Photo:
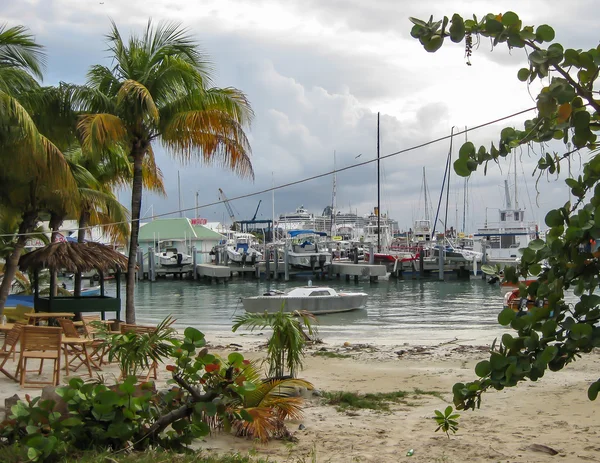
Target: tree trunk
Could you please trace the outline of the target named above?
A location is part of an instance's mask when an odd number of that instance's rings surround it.
[[[142,163],[145,150],[139,149],[134,149],[132,155],[134,161],[132,194],[131,219],[131,228],[128,263],[126,286],[126,323],[135,323],[135,303],[134,299],[136,264],[138,246],[139,222],[141,212],[142,190]]]
[[[88,216],[86,212],[82,211],[79,218],[78,227],[78,242],[84,242],[85,238],[85,230],[84,228],[87,224]],[[73,292],[74,297],[81,297],[82,279],[81,273],[75,271],[74,280],[74,294]]]
[[[58,235],[58,231],[63,221],[63,217],[52,211],[49,223],[49,227],[51,231],[51,238],[50,242],[52,243],[56,242]],[[52,271],[54,277],[50,279],[55,283],[50,289],[52,296],[55,297],[57,296],[57,276],[58,272],[56,269]]]
[[[37,218],[37,214],[31,212],[23,214],[23,219],[19,227],[19,236],[15,244],[13,251],[6,261],[4,269],[4,276],[1,284],[0,285],[0,316],[2,315],[6,301],[18,268],[18,262],[28,238],[29,237],[23,235],[32,231],[35,226]]]

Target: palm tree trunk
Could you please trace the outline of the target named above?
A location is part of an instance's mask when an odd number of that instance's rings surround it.
[[[141,212],[142,190],[142,163],[144,154],[144,150],[134,149],[132,155],[134,161],[132,194],[131,219],[131,229],[126,286],[126,323],[135,323],[135,303],[134,299],[135,279],[137,253],[138,247],[139,221]]]
[[[24,213],[22,222],[19,227],[19,236],[15,244],[13,251],[6,261],[4,271],[4,276],[0,286],[0,316],[3,312],[5,304],[18,268],[18,262],[28,238],[24,234],[32,231],[35,226],[37,218],[37,214],[31,212],[27,213]]]
[[[57,240],[58,235],[58,231],[63,221],[63,217],[54,212],[51,212],[50,220],[49,223],[49,227],[51,231],[51,238],[50,242],[53,243]],[[52,270],[53,276],[50,281],[54,281],[54,285],[50,289],[53,297],[57,296],[57,277],[58,271],[56,270]]]
[[[85,231],[84,227],[87,225],[88,217],[87,212],[82,211],[79,218],[78,227],[78,242],[84,242],[85,236]],[[82,279],[81,273],[75,271],[74,282],[74,294],[73,292],[74,297],[81,297]]]

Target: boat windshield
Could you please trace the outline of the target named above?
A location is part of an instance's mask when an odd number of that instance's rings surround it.
[[[313,291],[308,295],[311,296],[329,296],[330,294],[328,290],[316,290],[318,291]]]

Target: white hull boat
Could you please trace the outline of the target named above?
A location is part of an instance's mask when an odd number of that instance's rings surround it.
[[[242,299],[243,305],[246,312],[255,313],[275,313],[282,310],[287,313],[302,310],[307,311],[315,315],[344,312],[350,311],[362,308],[366,305],[368,295],[366,293],[338,292],[334,289],[329,287],[319,287],[307,286],[293,289],[286,293],[278,291],[272,291],[262,296],[251,297]]]
[[[227,253],[230,261],[240,264],[244,263],[244,254],[246,258],[245,261],[249,263],[254,255],[254,261],[258,261],[262,259],[262,253],[260,252],[254,247],[256,239],[253,234],[243,233],[236,233],[232,241],[232,244],[227,246]]]
[[[171,267],[181,267],[187,265],[191,265],[193,262],[192,256],[180,252],[175,248],[168,248],[156,254],[157,262],[159,266],[168,268]]]

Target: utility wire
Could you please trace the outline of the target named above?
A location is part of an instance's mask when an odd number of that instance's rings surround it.
[[[363,166],[377,162],[377,157],[369,160],[326,172],[258,191],[234,197],[228,199],[229,202],[259,195],[304,183],[331,175],[337,173]],[[447,135],[382,156],[378,159],[383,160],[437,143],[451,138],[453,136],[459,135],[491,125],[518,116],[536,109],[538,107],[532,107],[503,117],[457,132],[452,135]],[[92,228],[113,226],[133,222],[133,219],[128,221],[124,221],[98,225],[92,225],[75,229],[63,230],[58,230],[58,232],[65,231],[72,231],[94,229]],[[160,214],[156,214],[151,217],[163,217],[185,212],[196,210],[196,206],[188,208],[180,209]],[[5,237],[28,236],[39,235],[39,232],[29,232],[31,233],[13,234],[0,234],[0,237]],[[199,205],[198,209],[209,207],[224,203],[224,199],[213,202]],[[148,217],[139,217],[138,222]]]

